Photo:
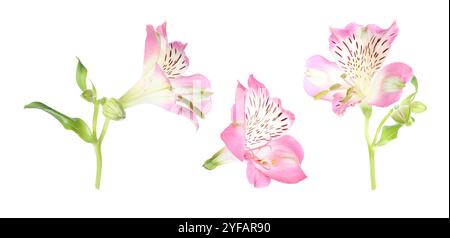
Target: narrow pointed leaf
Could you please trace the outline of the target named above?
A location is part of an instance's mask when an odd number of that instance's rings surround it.
[[[86,82],[87,74],[87,70],[84,65],[83,65],[79,59],[80,58],[77,58],[78,64],[77,63],[76,76],[76,80],[79,87],[83,92],[87,89]]]
[[[418,81],[416,77],[414,75],[411,80],[411,85],[412,83],[415,88],[415,92],[417,93],[418,89]]]
[[[89,143],[93,143],[95,140],[95,138],[92,133],[89,127],[82,119],[78,118],[72,118],[65,115],[55,110],[40,102],[33,102],[25,106],[26,109],[31,108],[40,109],[48,113],[58,120],[63,126],[65,129],[73,131],[80,136],[80,138]]]

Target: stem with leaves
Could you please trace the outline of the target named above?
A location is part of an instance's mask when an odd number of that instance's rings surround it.
[[[414,76],[410,83],[414,86],[415,90],[412,94],[408,96],[397,105],[390,109],[380,122],[376,130],[374,137],[371,139],[369,134],[370,124],[370,120],[372,113],[372,107],[366,104],[361,104],[361,109],[364,115],[365,119],[364,133],[369,155],[371,190],[376,190],[375,157],[375,149],[388,143],[396,138],[399,130],[404,125],[409,126],[414,122],[414,118],[410,115],[413,113],[423,113],[426,109],[425,104],[414,100],[418,90],[418,84],[417,80]],[[391,118],[397,123],[389,126],[385,126],[386,121]]]
[[[97,165],[95,186],[98,190],[100,187],[102,168],[102,153],[101,146],[109,126],[110,120],[123,120],[125,117],[125,112],[123,106],[117,99],[111,98],[105,98],[97,99],[97,92],[95,87],[91,81],[91,88],[87,88],[87,70],[78,58],[78,63],[76,71],[76,80],[78,85],[82,92],[81,97],[90,103],[93,103],[94,109],[92,120],[92,131],[85,121],[79,118],[72,118],[40,102],[33,102],[25,106],[25,108],[33,108],[42,110],[50,114],[62,124],[65,129],[73,131],[84,141],[93,145],[96,156]],[[105,119],[102,130],[99,136],[97,136],[98,117],[100,109],[101,106]]]

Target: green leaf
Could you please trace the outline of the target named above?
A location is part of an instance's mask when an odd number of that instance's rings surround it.
[[[416,113],[421,113],[426,111],[427,110],[427,106],[423,103],[419,101],[416,101],[412,102],[410,106],[411,110],[411,112]]]
[[[97,96],[97,92],[96,88],[91,80],[89,80],[91,84],[91,89],[92,87],[91,91],[92,90],[96,98]]]
[[[76,76],[76,80],[79,87],[83,92],[87,89],[86,82],[87,74],[87,70],[84,65],[83,65],[78,57],[77,56],[78,65],[77,63]]]
[[[418,89],[418,81],[415,75],[414,75],[411,80],[411,84],[415,87],[415,93],[417,93]]]
[[[55,118],[63,125],[65,129],[74,131],[76,133],[80,136],[80,138],[89,143],[93,143],[96,140],[91,131],[89,127],[82,119],[78,118],[71,118],[55,110],[40,102],[33,102],[25,106],[25,109],[31,108],[40,109],[50,114]]]
[[[402,126],[402,124],[395,124],[397,125],[389,126],[385,126],[383,127],[381,136],[379,140],[376,144],[376,146],[382,146],[397,138],[398,131]]]

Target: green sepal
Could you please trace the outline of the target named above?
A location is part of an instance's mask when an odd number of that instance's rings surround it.
[[[229,162],[225,157],[221,155],[225,152],[225,148],[223,148],[218,151],[209,159],[204,162],[203,167],[208,170],[212,170],[219,166]]]
[[[367,104],[361,104],[360,107],[363,113],[366,118],[370,118],[372,114],[372,106]]]

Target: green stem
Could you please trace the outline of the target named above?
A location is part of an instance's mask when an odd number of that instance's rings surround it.
[[[369,155],[370,169],[370,173],[371,189],[374,190],[376,189],[376,184],[375,163],[375,154],[376,144],[380,133],[385,123],[389,118],[393,112],[393,109],[390,109],[386,115],[383,118],[378,126],[375,134],[372,140],[370,138],[369,131],[369,127],[371,114],[371,110],[370,109],[370,113],[365,113],[365,139],[367,144]]]
[[[107,131],[109,125],[110,119],[106,118],[104,124],[103,123],[103,128],[99,138],[95,144],[94,143],[94,148],[96,155],[97,162],[96,179],[95,186],[98,190],[100,187],[101,178],[102,168],[102,158],[101,147],[102,143]]]
[[[108,118],[106,118],[103,126],[101,134],[98,140],[98,143],[101,144],[106,134],[110,121],[110,119]]]
[[[375,145],[378,139],[379,133],[380,133],[382,128],[384,125],[384,124],[389,118],[393,111],[393,109],[390,109],[388,112],[381,121],[377,129],[374,137],[372,143],[373,147]]]
[[[93,123],[93,133],[96,138],[97,135],[97,121],[99,109],[99,105],[97,100],[94,101],[94,106]]]
[[[369,155],[370,169],[370,173],[371,189],[374,190],[376,189],[376,185],[375,168],[375,164],[374,155],[375,149],[373,143],[371,143],[369,133],[369,129],[370,115],[366,115],[365,118],[365,138],[368,148]]]
[[[102,160],[101,145],[100,143],[96,143],[94,146],[94,148],[96,155],[97,165],[96,176],[96,180],[95,185],[96,189],[99,189],[100,187],[101,178],[102,168]]]
[[[374,190],[376,189],[376,185],[375,162],[374,155],[375,149],[371,146],[369,146],[369,153],[370,171],[371,185],[371,189]]]

